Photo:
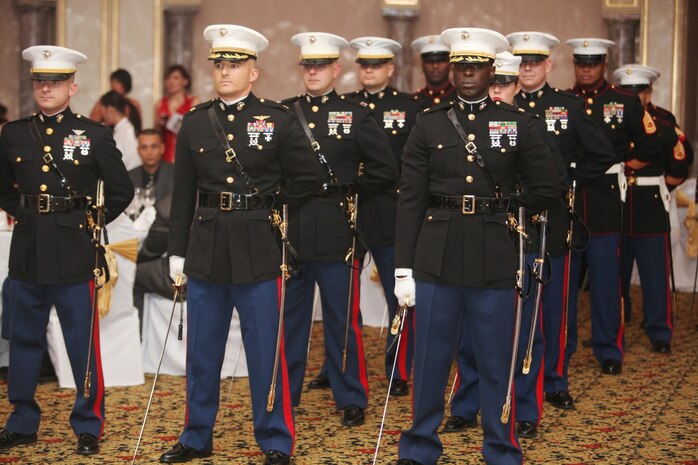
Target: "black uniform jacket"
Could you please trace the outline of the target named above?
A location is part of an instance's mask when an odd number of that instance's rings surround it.
[[[604,81],[598,88],[592,91],[575,90],[585,105],[585,111],[602,130],[615,152],[614,164],[633,158],[646,162],[653,162],[662,157],[660,143],[655,124],[642,106],[638,97]],[[607,174],[588,184],[576,196],[576,207],[592,234],[616,233],[621,231],[622,223],[618,179],[617,174]],[[634,148],[631,156],[631,144]]]
[[[536,114],[544,123],[543,127],[552,138],[558,148],[567,169],[569,179],[563,187],[567,189],[572,180],[577,180],[578,189],[581,193],[581,186],[592,182],[604,175],[607,169],[617,161],[613,148],[601,129],[585,111],[584,103],[576,94],[550,87],[547,83],[540,89],[530,93],[522,91],[515,97],[516,104],[527,111]],[[567,252],[567,233],[570,223],[566,200],[560,205],[550,209],[548,219],[548,250],[551,255],[561,255]]]
[[[668,111],[649,103],[647,110],[652,117],[661,140],[662,158],[638,170],[632,170],[626,166],[628,190],[624,212],[624,234],[634,236],[638,236],[667,233],[670,229],[667,213],[661,197],[662,192],[658,186],[637,186],[637,180],[643,177],[662,177],[669,175],[679,178],[684,178],[688,176],[688,169],[693,159],[692,150],[686,151],[685,142],[681,141],[682,133],[676,124],[675,117]]]
[[[389,141],[396,164],[399,168],[403,149],[409,134],[414,125],[416,115],[419,110],[417,97],[388,87],[382,91],[372,94],[364,90],[355,92],[349,95],[367,104],[378,124],[386,135]],[[379,245],[393,245],[395,238],[395,227],[398,190],[398,181],[395,185],[383,192],[362,203],[359,213],[363,238],[366,244],[370,246]]]
[[[296,97],[283,102],[294,109],[294,102],[298,101],[314,138],[320,146],[320,152],[326,159],[329,166],[336,176],[340,185],[351,184],[359,196],[359,213],[366,201],[393,185],[398,178],[398,169],[387,138],[372,116],[369,109],[353,98],[339,95],[334,91],[319,97],[302,96]],[[345,213],[346,195],[318,196],[305,204],[291,219],[289,226],[289,236],[302,260],[321,261],[343,261],[352,243],[352,236]],[[330,182],[324,167],[325,183]],[[360,163],[362,167],[362,175],[358,176]]]
[[[186,256],[184,274],[198,279],[220,284],[241,284],[259,282],[279,277],[281,257],[269,208],[223,211],[218,208],[197,206],[197,192],[247,194],[248,188],[232,161],[226,161],[225,148],[214,132],[208,111],[211,107],[241,165],[261,195],[269,195],[279,192],[278,204],[288,203],[291,211],[299,206],[317,191],[322,181],[320,168],[310,146],[292,112],[277,102],[258,98],[251,93],[245,99],[228,107],[217,98],[197,106],[185,115],[177,140],[174,186],[168,244],[168,255]]]
[[[438,90],[434,90],[427,87],[422,88],[415,92],[415,96],[417,97],[420,110],[421,109],[425,109],[457,99],[456,89],[449,81],[444,88]]]
[[[509,211],[515,211],[520,204],[536,212],[558,203],[561,189],[552,155],[531,123],[531,117],[512,106],[487,99],[477,104],[456,103],[440,105],[418,115],[416,125],[411,133],[404,151],[398,208],[396,248],[396,268],[413,268],[415,278],[434,282],[472,287],[500,288],[513,286],[517,265],[517,250],[508,230],[506,212],[463,214],[460,210],[430,206],[430,194],[457,196],[471,195],[487,198],[494,197],[493,186],[473,155],[466,151],[464,142],[447,116],[447,111],[452,107],[470,142],[475,144],[495,182],[501,185],[503,195],[510,198]],[[521,195],[512,194],[518,179],[527,187]]]
[[[89,280],[93,275],[95,260],[95,250],[86,226],[85,208],[81,207],[59,212],[39,213],[37,209],[20,207],[20,194],[36,196],[42,194],[60,197],[68,196],[55,174],[43,160],[44,153],[49,153],[79,197],[94,196],[98,178],[104,179],[106,216],[107,223],[117,217],[129,204],[134,194],[133,186],[111,134],[111,130],[99,123],[73,113],[69,108],[51,117],[39,114],[9,123],[3,127],[0,139],[0,206],[16,218],[10,253],[9,275],[16,279],[43,284],[70,284]],[[30,128],[36,123],[41,140],[35,140]]]

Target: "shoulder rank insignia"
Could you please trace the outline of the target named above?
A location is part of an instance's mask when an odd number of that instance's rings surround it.
[[[682,142],[679,139],[673,149],[673,156],[675,160],[680,161],[684,160],[686,156],[685,148]]]
[[[72,129],[73,133],[64,138],[63,145],[63,160],[69,161],[73,161],[74,151],[79,148],[81,156],[88,156],[90,149],[91,141],[88,137],[84,135],[85,131],[84,130]]]
[[[384,111],[383,113],[384,129],[393,129],[395,123],[398,128],[403,128],[405,124],[406,116],[406,112],[397,110]]]
[[[338,112],[334,111],[328,112],[328,126],[329,130],[328,135],[330,136],[334,136],[338,135],[338,129],[341,124],[342,127],[342,132],[345,134],[350,134],[353,116],[353,113],[350,111],[342,111]]]
[[[654,134],[656,131],[656,126],[652,118],[649,113],[645,110],[643,118],[643,123],[644,129],[646,134]]]
[[[603,105],[603,118],[605,123],[610,124],[613,117],[615,117],[618,124],[622,123],[624,116],[624,104],[615,102],[611,102]]]
[[[253,117],[255,121],[247,123],[247,131],[249,138],[249,146],[254,147],[258,146],[260,135],[263,135],[266,142],[271,142],[274,134],[274,123],[270,121],[265,121],[271,116],[267,115],[258,115]]]
[[[555,132],[555,125],[558,120],[560,122],[560,126],[563,130],[567,129],[568,123],[568,110],[564,107],[558,106],[553,107],[545,108],[545,121],[547,125],[547,131],[551,132]]]
[[[492,148],[502,148],[502,138],[506,136],[510,147],[513,147],[517,145],[517,125],[516,121],[489,121],[489,133],[491,145]]]

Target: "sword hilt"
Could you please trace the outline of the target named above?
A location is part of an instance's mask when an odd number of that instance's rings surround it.
[[[397,313],[393,319],[390,332],[394,336],[398,334],[400,329],[401,322],[401,318],[400,313]]]

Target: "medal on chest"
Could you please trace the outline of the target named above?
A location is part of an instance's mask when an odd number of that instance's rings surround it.
[[[502,147],[502,139],[506,137],[509,146],[513,147],[517,145],[517,123],[514,121],[491,121],[489,124],[489,134],[492,148],[498,148]]]
[[[341,112],[328,112],[328,136],[334,136],[338,135],[338,130],[341,129],[343,134],[349,134],[351,130],[352,120],[353,116],[351,111],[345,111]]]
[[[274,123],[266,120],[271,117],[267,115],[260,115],[252,117],[256,119],[255,121],[247,123],[247,131],[249,138],[249,147],[255,147],[258,145],[260,136],[263,136],[266,142],[271,142],[274,134]]]
[[[403,128],[405,125],[406,116],[406,112],[397,110],[391,110],[383,112],[384,129],[394,129],[394,125],[398,128]]]
[[[568,123],[568,110],[564,107],[550,107],[545,109],[545,120],[547,127],[547,131],[551,132],[555,132],[555,124],[558,120],[560,123],[560,128],[564,130],[567,129]]]
[[[72,161],[74,160],[74,154],[75,150],[79,150],[80,155],[87,156],[90,150],[91,141],[85,134],[85,130],[72,129],[73,133],[64,138],[63,145],[63,160]]]
[[[613,117],[615,117],[618,123],[622,123],[624,115],[624,104],[615,102],[611,102],[603,105],[603,118],[605,123],[610,124]]]

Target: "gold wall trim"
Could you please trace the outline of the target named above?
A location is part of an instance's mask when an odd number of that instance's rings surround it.
[[[160,98],[162,94],[162,79],[163,47],[163,0],[153,0],[154,15],[153,20],[153,74],[152,101],[154,105]],[[147,125],[143,127],[149,127]]]
[[[66,4],[67,0],[57,0],[56,7],[56,42],[58,46],[66,47],[66,12],[67,8]]]
[[[640,36],[641,34],[640,55],[640,61],[642,65],[647,65],[648,58],[649,38],[649,23],[650,9],[649,0],[644,0],[641,15]]]
[[[673,21],[672,70],[671,93],[671,107],[670,111],[675,115],[683,109],[679,107],[679,101],[678,101],[680,81],[679,76],[679,64],[680,58],[683,58],[682,35],[682,24],[680,12],[681,8],[681,0],[674,0],[673,11],[674,16]]]
[[[120,51],[120,35],[119,31],[120,23],[120,0],[111,0],[111,48],[109,73],[118,68],[120,64],[119,49]]]

